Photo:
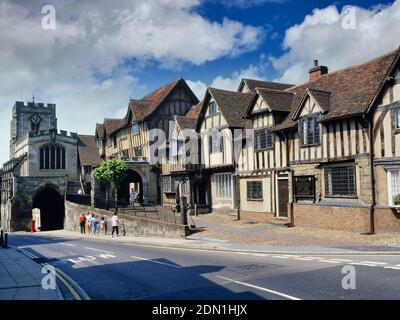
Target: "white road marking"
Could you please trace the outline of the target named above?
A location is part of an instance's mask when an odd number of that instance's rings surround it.
[[[99,254],[98,257],[106,259],[115,258],[117,257],[111,254]]]
[[[333,264],[339,264],[340,262],[339,261],[329,260],[318,260],[318,262],[328,263]]]
[[[90,262],[96,260],[96,258],[91,256],[87,256],[83,257],[80,257],[76,259],[78,260],[73,259],[69,259],[67,260],[75,264],[83,262]]]
[[[269,255],[264,254],[251,254],[254,256],[261,257],[265,257]]]
[[[130,256],[133,258],[138,260],[147,261],[149,262],[158,264],[167,266],[172,267],[178,269],[184,268],[183,267],[171,264],[158,261],[149,259],[148,258],[144,258],[135,256]]]
[[[353,262],[353,260],[345,259],[334,258],[330,260],[332,260],[342,262]]]
[[[315,259],[305,257],[303,258],[295,258],[295,260],[306,261],[312,261]]]
[[[58,243],[61,245],[73,247],[76,247],[76,245],[67,243]]]
[[[387,265],[387,263],[383,262],[366,261],[361,261],[361,263],[367,264],[382,265]]]
[[[321,260],[324,258],[320,257],[305,257],[311,260]]]
[[[400,270],[400,267],[390,266],[386,266],[383,268],[387,269]]]
[[[216,276],[216,277],[221,279],[227,281],[238,284],[248,287],[256,289],[262,291],[267,292],[272,294],[277,295],[284,298],[292,300],[302,300],[298,298],[293,296],[287,295],[287,294],[272,290],[262,287],[239,281],[220,276]]]
[[[285,256],[272,256],[272,258],[285,259],[289,259],[289,257]]]
[[[354,262],[350,262],[352,263],[348,263],[352,265],[364,266],[377,267],[375,266],[377,265],[368,263]]]
[[[114,252],[106,251],[107,250],[102,250],[94,248],[89,247],[85,247],[85,249],[92,250],[92,251],[96,251],[105,253],[114,254]]]

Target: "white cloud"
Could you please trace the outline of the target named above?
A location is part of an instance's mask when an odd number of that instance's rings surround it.
[[[257,79],[263,80],[262,71],[263,66],[258,66],[250,65],[248,68],[233,72],[230,77],[226,77],[218,76],[208,85],[206,83],[199,81],[188,81],[187,80],[188,84],[198,97],[201,99],[203,98],[207,87],[212,87],[226,90],[235,91],[238,89],[240,83],[243,78]]]
[[[103,117],[116,117],[124,114],[130,96],[137,96],[144,90],[139,86],[140,81],[133,76],[135,70],[143,68],[149,63],[166,68],[186,63],[199,65],[226,56],[234,56],[257,48],[263,38],[264,30],[225,18],[221,23],[208,20],[200,15],[196,10],[202,0],[141,0],[120,0],[111,2],[107,0],[40,0],[36,1],[10,0],[0,0],[0,37],[1,41],[0,60],[0,144],[2,148],[0,155],[0,165],[8,159],[9,131],[9,122],[11,118],[11,108],[15,100],[19,100],[22,84],[24,99],[31,97],[33,89],[37,92],[37,98],[44,102],[53,102],[57,104],[59,128],[84,133],[93,133],[95,121],[101,121]],[[56,7],[57,29],[53,31],[42,30],[42,6],[49,4]]]
[[[315,9],[311,15],[306,16],[303,22],[288,29],[282,46],[287,52],[282,57],[271,57],[272,65],[282,74],[278,80],[291,83],[305,82],[308,78],[308,70],[314,59],[318,59],[320,64],[328,66],[331,71],[366,61],[396,48],[400,45],[400,1],[396,0],[392,5],[384,6],[378,6],[368,9],[351,6],[345,7],[342,13],[334,6],[330,6],[324,9]],[[353,18],[352,12],[355,12],[355,21],[349,20]],[[355,29],[351,28],[354,24]]]

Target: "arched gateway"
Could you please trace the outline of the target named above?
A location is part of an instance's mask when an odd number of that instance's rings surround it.
[[[126,173],[124,180],[120,183],[119,190],[119,199],[120,201],[125,203],[129,203],[130,197],[130,192],[133,188],[139,195],[139,203],[143,203],[144,188],[143,187],[143,180],[140,174],[133,170],[129,169]]]
[[[64,203],[64,199],[59,192],[49,186],[47,186],[37,191],[32,200],[32,209],[40,209],[40,215],[41,231],[45,231],[58,230],[63,229],[64,225],[65,212]]]

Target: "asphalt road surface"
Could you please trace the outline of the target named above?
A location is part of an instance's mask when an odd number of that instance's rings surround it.
[[[232,253],[155,247],[103,241],[53,237],[50,235],[10,234],[10,244],[23,248],[63,271],[78,283],[93,300],[111,299],[168,300],[223,300],[263,300],[354,299],[400,299],[400,256],[391,255],[361,256],[276,255]],[[354,288],[344,290],[343,283]]]

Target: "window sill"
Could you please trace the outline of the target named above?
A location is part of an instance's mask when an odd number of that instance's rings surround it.
[[[264,202],[264,199],[247,199],[248,202],[260,202],[258,203]]]
[[[272,146],[271,148],[259,149],[255,149],[256,152],[273,151],[274,149]]]
[[[320,147],[321,145],[321,143],[316,143],[318,144],[301,144],[301,148],[305,148],[316,147]]]
[[[341,196],[337,195],[339,196],[331,195],[325,195],[324,198],[329,199],[350,199],[357,200],[358,198],[358,196],[347,196],[339,195]]]

